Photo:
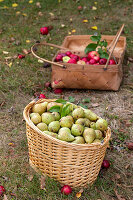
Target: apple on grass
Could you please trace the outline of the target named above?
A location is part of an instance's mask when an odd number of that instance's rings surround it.
[[[43,35],[47,35],[49,32],[49,28],[47,27],[41,27],[40,29],[40,33]]]
[[[96,60],[97,63],[100,59],[100,56],[98,52],[96,51],[92,51],[88,53],[88,57],[89,59],[93,59]]]

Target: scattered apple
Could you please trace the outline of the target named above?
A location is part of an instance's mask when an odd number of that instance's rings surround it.
[[[106,169],[110,167],[110,164],[108,160],[103,160],[102,167],[102,168],[106,168]]]
[[[78,10],[81,11],[83,10],[83,7],[82,6],[78,6]]]
[[[100,60],[100,56],[98,52],[96,51],[92,51],[88,53],[88,58],[90,59],[94,59],[98,62]]]
[[[0,186],[0,196],[2,196],[5,191],[5,189],[1,184]]]
[[[129,142],[127,145],[127,146],[129,150],[133,150],[133,142]]]
[[[40,29],[40,33],[43,35],[47,35],[49,32],[49,31],[48,27],[41,27]]]
[[[107,61],[107,59],[103,58],[102,57],[99,61],[100,66],[101,65],[105,65]]]
[[[111,59],[110,61],[109,59],[109,65],[115,65],[116,64],[115,60]]]
[[[20,54],[19,53],[18,58],[21,59],[25,58],[25,55]]]
[[[72,188],[68,185],[64,185],[61,189],[61,193],[65,194],[66,195],[70,195],[68,194],[72,193]]]
[[[40,94],[39,97],[39,99],[46,99],[46,96],[44,94]]]
[[[54,93],[56,94],[60,94],[64,91],[60,88],[56,88],[55,90],[54,88]]]

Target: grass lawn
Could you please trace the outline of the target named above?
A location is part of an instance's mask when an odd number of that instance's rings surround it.
[[[89,185],[83,192],[79,199],[84,200],[133,200],[133,180],[132,176],[133,164],[133,157],[131,150],[126,149],[126,142],[133,141],[133,130],[132,126],[133,122],[132,110],[133,102],[133,65],[132,60],[133,56],[133,25],[132,21],[133,15],[133,0],[115,0],[98,1],[88,0],[35,0],[31,1],[25,0],[18,1],[0,0],[0,111],[0,134],[1,138],[0,143],[0,185],[4,186],[6,190],[6,196],[8,200],[45,200],[77,199],[76,194],[80,189],[74,189],[71,195],[67,196],[61,194],[60,190],[61,186],[56,181],[49,178],[46,179],[46,186],[45,190],[40,188],[40,180],[41,176],[34,171],[29,165],[28,158],[28,151],[27,140],[25,132],[25,124],[22,113],[24,108],[30,101],[34,99],[36,94],[42,92],[49,98],[63,98],[67,100],[71,95],[74,99],[74,103],[81,102],[83,98],[90,98],[90,102],[85,104],[89,108],[102,117],[108,120],[109,125],[112,130],[112,136],[110,146],[107,150],[105,159],[110,160],[111,165],[108,170],[101,170],[96,181],[91,188]],[[51,68],[44,68],[43,63],[39,63],[37,59],[27,52],[36,41],[41,41],[45,40],[51,43],[61,45],[65,36],[72,34],[79,35],[94,34],[95,30],[90,29],[93,26],[97,26],[99,33],[107,35],[115,35],[118,30],[123,23],[125,23],[125,27],[122,35],[127,38],[127,48],[123,66],[124,76],[119,92],[86,90],[74,90],[64,89],[62,95],[53,93],[45,88],[45,83],[51,79]],[[51,60],[57,49],[52,49],[44,47],[40,51],[40,55]],[[40,35],[40,27],[44,26],[53,26],[53,28],[47,36]],[[25,58],[21,60],[17,58],[18,54],[26,54]],[[84,8],[82,11],[77,10],[80,5]],[[84,18],[88,22],[83,22]]]

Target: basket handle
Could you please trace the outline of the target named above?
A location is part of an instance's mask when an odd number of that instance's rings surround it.
[[[107,67],[110,59],[112,55],[116,45],[122,32],[125,25],[126,24],[123,24],[120,29],[117,33],[112,43],[114,43],[112,45],[112,49],[109,55],[108,59],[104,68],[104,70],[107,70]]]
[[[66,68],[66,66],[58,63],[57,62],[53,62],[46,59],[39,57],[36,53],[35,55],[34,48],[34,47],[39,46],[45,45],[48,46],[55,47],[60,49],[67,50],[68,52],[69,49],[68,48],[64,48],[64,47],[49,43],[46,43],[45,41],[41,43],[38,43],[34,44],[31,48],[31,53],[37,58],[45,62],[56,65],[63,68]]]

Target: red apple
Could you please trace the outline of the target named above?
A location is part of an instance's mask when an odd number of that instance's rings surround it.
[[[72,54],[69,56],[77,61],[78,59],[79,61],[79,56],[75,55],[76,54]]]
[[[110,167],[110,164],[108,160],[103,160],[102,167],[102,168],[106,168],[106,169]]]
[[[40,33],[43,35],[47,35],[49,31],[48,27],[41,27],[40,29]]]
[[[94,59],[98,62],[100,60],[100,56],[98,52],[96,51],[92,51],[88,53],[88,58],[90,59]]]
[[[55,94],[60,94],[64,91],[60,88],[56,88],[54,91]]]
[[[84,65],[86,64],[84,60],[81,60],[77,61],[77,64]]]
[[[25,55],[20,54],[19,53],[18,58],[21,59],[25,58]]]
[[[110,61],[109,59],[109,65],[115,65],[116,64],[115,60],[111,59]]]
[[[46,82],[45,85],[46,89],[47,88],[51,86],[51,83],[50,82]]]
[[[68,50],[65,54],[70,57],[70,55],[73,54],[69,51]]]
[[[77,63],[76,59],[72,58],[71,57],[69,61],[67,62],[70,63],[76,64]]]
[[[63,55],[59,54],[58,54],[55,59],[56,62],[58,62],[62,61]]]
[[[85,63],[89,60],[88,59],[87,57],[83,57],[82,60],[86,62]]]
[[[99,61],[100,66],[101,65],[105,65],[107,61],[107,59],[103,58],[102,57]]]
[[[89,60],[89,64],[93,64],[91,65],[96,64],[96,60],[92,58],[92,59]]]
[[[61,189],[61,193],[65,193],[63,194],[68,195],[71,193],[72,193],[72,188],[68,185],[64,185]]]
[[[86,64],[89,65],[90,65],[89,61],[87,61]]]
[[[46,99],[46,96],[44,94],[40,94],[39,99]]]
[[[5,191],[5,189],[1,184],[0,186],[0,196],[2,196]]]
[[[81,11],[83,10],[83,7],[82,6],[78,6],[78,10]]]

